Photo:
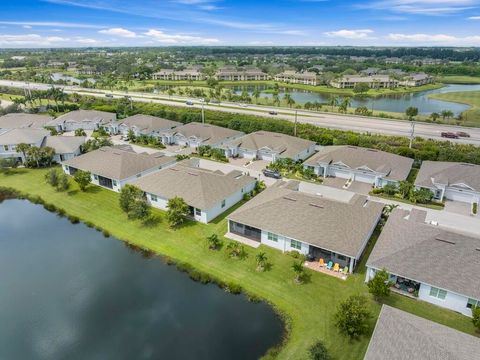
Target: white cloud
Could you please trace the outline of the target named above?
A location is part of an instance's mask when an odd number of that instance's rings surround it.
[[[412,34],[392,33],[385,36],[388,40],[404,44],[416,44],[431,45],[433,44],[438,45],[461,46],[476,46],[480,45],[480,35],[462,36],[464,37],[445,34],[424,34],[422,33]]]
[[[211,44],[216,44],[220,42],[217,38],[208,38],[197,36],[177,34],[170,34],[163,31],[154,29],[151,29],[143,34],[147,36],[152,38],[158,43],[175,45],[204,44],[206,45]]]
[[[45,36],[33,33],[31,34],[0,34],[0,47],[13,48],[25,47],[27,48],[50,47],[78,46],[87,45],[93,45],[97,44],[97,40],[88,38],[79,37],[71,38],[56,36]]]
[[[372,34],[374,30],[368,29],[358,29],[354,30],[342,29],[342,30],[326,32],[324,34],[328,36],[328,37],[332,37],[348,39],[371,39],[370,34]]]
[[[376,10],[389,10],[394,12],[423,15],[445,15],[457,13],[474,8],[480,4],[480,0],[382,0],[378,1],[373,1],[365,5],[359,5],[358,7]]]
[[[88,24],[80,23],[58,22],[28,21],[0,21],[0,24],[11,25],[17,25],[25,27],[32,26],[49,27],[53,27],[76,28],[90,28],[95,29],[99,28],[103,28],[106,26]]]
[[[99,31],[99,33],[109,35],[121,37],[130,38],[134,38],[136,37],[136,33],[132,31],[122,28],[112,28],[108,29],[104,29]]]
[[[470,20],[480,20],[480,16],[471,16],[467,18]]]

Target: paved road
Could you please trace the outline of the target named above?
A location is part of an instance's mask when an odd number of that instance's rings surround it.
[[[388,120],[379,118],[323,113],[301,110],[297,111],[297,121],[331,129],[351,130],[362,133],[369,133],[404,136],[410,136],[411,130],[411,125],[408,121],[398,120]],[[192,99],[193,105],[187,105],[184,97],[145,93],[86,89],[75,86],[63,86],[64,91],[68,93],[76,92],[81,94],[102,97],[109,93],[116,98],[128,96],[135,101],[148,102],[185,107],[192,106],[197,108],[202,106],[201,100]],[[241,105],[234,103],[223,102],[218,104],[203,105],[205,109],[245,114],[265,116],[275,119],[284,119],[295,122],[295,110],[287,108],[274,108],[256,105]],[[415,130],[415,136],[426,138],[441,139],[441,132],[467,131],[472,137],[464,139],[455,139],[451,141],[462,143],[469,143],[480,146],[480,128],[466,128],[458,126],[442,125],[438,124],[416,123]],[[47,84],[32,83],[4,80],[0,80],[0,85],[21,88],[28,87],[33,90],[46,90],[52,86]],[[277,115],[269,115],[268,112],[273,109],[280,113]]]

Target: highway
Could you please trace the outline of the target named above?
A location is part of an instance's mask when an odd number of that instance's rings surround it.
[[[249,104],[247,105],[227,102],[203,104],[200,99],[190,99],[193,105],[187,105],[186,102],[189,98],[177,96],[171,96],[160,94],[103,90],[82,88],[78,86],[58,86],[68,93],[75,93],[106,98],[107,93],[116,98],[128,96],[134,101],[156,103],[168,105],[199,108],[203,105],[204,109],[269,117],[275,119],[283,119],[295,122],[295,109],[272,107]],[[361,133],[366,133],[405,136],[409,137],[411,133],[411,125],[409,121],[347,115],[301,110],[297,110],[297,122],[306,123],[321,127],[334,129],[349,130]],[[415,122],[415,137],[419,137],[446,140],[441,137],[441,132],[452,132],[463,131],[470,134],[470,138],[451,139],[450,141],[461,143],[469,143],[480,147],[480,128],[468,128],[450,125]],[[53,85],[47,84],[33,83],[5,80],[0,80],[0,86],[6,86],[20,88],[28,88],[32,90],[47,90]],[[272,110],[279,113],[276,115],[269,115]]]

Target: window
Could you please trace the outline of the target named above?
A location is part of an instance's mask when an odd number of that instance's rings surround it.
[[[226,201],[224,200],[222,200],[221,205],[222,208],[224,208],[226,204]]]
[[[467,304],[467,308],[480,307],[480,300],[477,300],[469,298]]]
[[[302,243],[298,241],[294,240],[291,240],[291,248],[298,249],[296,250],[301,250],[301,245]]]
[[[151,200],[151,201],[156,202],[158,201],[158,199],[156,195],[151,194],[150,196]]]
[[[345,261],[346,260],[346,256],[342,255],[337,255],[337,258],[340,260]]]
[[[195,215],[197,216],[201,216],[201,209],[195,208]]]
[[[432,297],[435,297],[442,300],[446,299],[447,291],[433,287],[431,287],[430,292],[430,294],[428,294]]]
[[[141,172],[140,174],[137,174],[136,177],[138,178],[142,176]]]
[[[117,186],[117,183],[114,179],[112,182],[113,186]]]
[[[98,175],[95,175],[94,173],[94,179],[97,180],[98,180]]]
[[[278,242],[278,235],[274,234],[269,232],[268,235],[268,240],[276,242]]]
[[[9,149],[8,145],[4,145],[4,150],[6,151],[10,150]]]

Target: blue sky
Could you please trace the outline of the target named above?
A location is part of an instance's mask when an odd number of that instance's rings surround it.
[[[480,0],[360,0],[356,1],[340,0],[218,0],[2,0],[0,16],[0,47],[118,46],[218,45],[332,45],[425,46],[480,46]]]

